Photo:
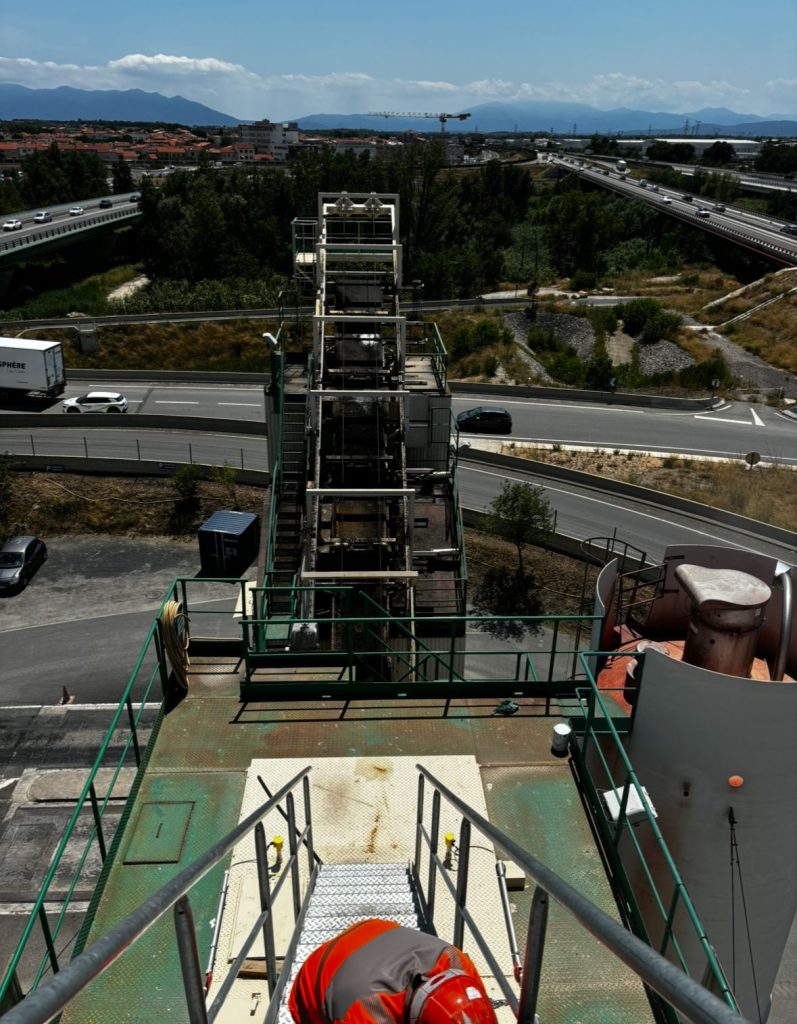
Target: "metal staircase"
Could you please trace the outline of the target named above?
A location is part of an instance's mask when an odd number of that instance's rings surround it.
[[[305,960],[318,945],[331,939],[353,924],[371,918],[379,918],[412,928],[423,928],[418,902],[407,866],[401,863],[367,864],[326,864],[320,867],[313,893],[310,897],[288,984],[284,991],[277,1024],[293,1024],[287,1005],[287,999],[294,979]]]

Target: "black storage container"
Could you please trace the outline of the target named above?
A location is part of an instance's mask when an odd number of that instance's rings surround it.
[[[221,576],[240,575],[258,555],[260,532],[259,517],[253,513],[225,510],[218,510],[199,527],[198,535],[202,574],[206,576]]]

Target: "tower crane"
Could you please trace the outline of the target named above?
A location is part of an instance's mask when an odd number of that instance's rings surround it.
[[[439,120],[440,124],[441,132],[445,133],[445,125],[448,120],[458,120],[463,121],[471,117],[470,112],[455,114],[448,113],[410,112],[381,111],[379,112],[371,112],[369,116],[396,117],[405,117],[435,119]]]

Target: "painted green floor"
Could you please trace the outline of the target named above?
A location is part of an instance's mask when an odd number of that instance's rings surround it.
[[[493,701],[452,702],[446,715],[444,703],[428,700],[415,703],[360,702],[305,705],[239,704],[237,674],[218,666],[196,667],[189,696],[166,717],[88,940],[99,936],[238,822],[245,770],[254,757],[409,756],[473,754],[480,765],[491,820],[616,918],[608,886],[567,765],[549,755],[551,721],[530,701],[511,719],[492,716]],[[652,1019],[639,981],[554,905],[550,917],[540,1008],[545,1024],[590,1024],[609,1020],[631,1024]],[[70,1024],[130,1022],[150,1024],[187,1019],[170,914],[155,926],[62,1017]],[[192,897],[201,966],[205,966],[224,864],[205,877]],[[523,943],[531,894],[512,894],[519,940]],[[405,856],[411,857],[413,837],[408,835]],[[323,858],[323,836],[316,834],[316,845]],[[158,857],[167,863],[141,863]],[[445,780],[456,790],[456,779]]]

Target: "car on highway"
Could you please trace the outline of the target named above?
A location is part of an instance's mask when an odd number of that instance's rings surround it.
[[[134,193],[129,197],[129,202],[134,203],[135,203],[139,202],[141,197],[139,193]]]
[[[3,224],[3,231],[14,231],[22,229],[22,224],[21,220],[12,218],[7,220]]]
[[[690,194],[683,194],[682,196],[682,200],[686,202],[692,202],[694,197]]]
[[[797,224],[793,223],[785,223],[780,229],[782,233],[793,235],[797,235]]]
[[[654,183],[650,186],[653,192],[659,192],[659,185]]]
[[[480,406],[458,413],[456,420],[459,431],[483,433],[489,433],[510,434],[512,429],[512,421],[510,413],[503,407]]]
[[[102,198],[99,203],[99,209],[107,209],[112,207],[113,203],[111,199],[107,198]]]
[[[719,212],[725,212],[726,208],[725,204],[721,203],[714,203],[713,206],[713,210]]]
[[[672,199],[667,195],[662,195],[661,198],[661,202],[668,205],[672,203]]]
[[[116,413],[126,412],[128,405],[126,397],[119,393],[95,391],[65,400],[62,404],[64,412],[69,414],[99,412]]]
[[[51,213],[48,211],[40,211],[36,213],[33,219],[35,223],[47,223],[52,222],[53,218]]]
[[[69,209],[69,216],[78,216],[83,215],[84,211],[83,207],[79,206],[75,206]]]
[[[638,180],[638,187],[647,188],[648,184],[647,179],[643,178]]]
[[[710,217],[710,210],[705,207],[699,207],[695,212],[696,216],[700,217],[705,219]]]
[[[6,542],[0,550],[0,591],[22,590],[35,572],[47,559],[46,545],[39,538],[31,536],[17,536]]]

